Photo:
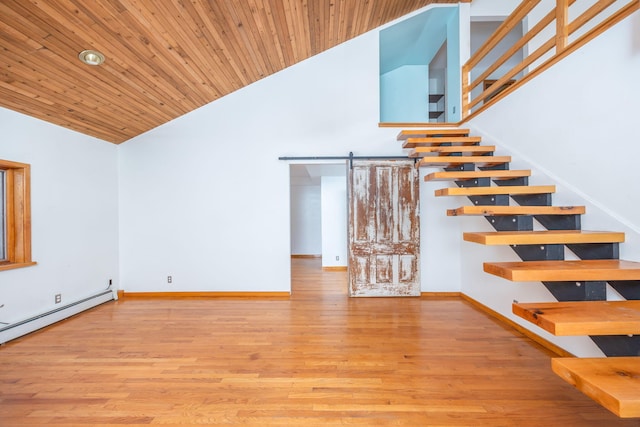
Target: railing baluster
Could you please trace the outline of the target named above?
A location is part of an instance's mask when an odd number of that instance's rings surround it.
[[[477,51],[467,62],[471,68],[475,67],[514,27],[524,19],[524,17],[542,0],[525,0],[522,4],[517,7],[514,11],[498,28],[495,32]]]
[[[461,114],[463,118],[470,114],[470,109],[469,105],[470,99],[470,87],[469,85],[470,67],[466,64],[462,66],[462,74],[461,72],[462,78],[462,109]]]
[[[492,65],[488,67],[486,71],[479,76],[471,83],[470,88],[472,89],[481,83],[486,79],[512,56],[521,49],[547,26],[552,23],[555,18],[555,11],[552,10],[539,22],[532,28],[517,42],[508,50]],[[569,0],[569,4],[573,3],[577,0]],[[616,0],[608,0],[612,2]]]
[[[569,1],[567,0],[557,0],[556,5],[556,53],[558,54],[567,47],[568,40],[568,27],[569,15],[568,17]]]
[[[515,43],[512,47],[505,51],[495,63],[491,65],[472,81],[470,77],[474,67],[504,39],[507,34],[528,16],[541,0],[524,0],[462,67],[462,117],[464,121],[506,95],[570,53],[611,26],[640,9],[640,0],[631,0],[614,12],[607,12],[604,20],[593,27],[583,36],[569,43],[569,36],[615,3],[617,0],[599,0],[571,22],[569,20],[569,8],[577,0],[556,0],[556,7],[549,12]],[[472,98],[471,92],[510,59],[518,50],[522,49],[547,27],[555,20],[555,32],[551,38],[528,55],[518,64],[496,79],[493,85]],[[523,73],[521,78],[514,84],[482,104],[489,96],[493,95],[519,73]],[[555,46],[555,53],[541,64],[534,64],[545,54]]]

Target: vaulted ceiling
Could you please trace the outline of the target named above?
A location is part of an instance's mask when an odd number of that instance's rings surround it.
[[[4,107],[114,143],[120,143],[294,64],[431,3],[457,3],[457,0],[116,0],[76,0],[54,1],[28,0],[1,0],[0,5],[0,106]],[[107,60],[100,66],[86,65],[78,60],[78,53],[86,49],[94,49],[103,53]]]

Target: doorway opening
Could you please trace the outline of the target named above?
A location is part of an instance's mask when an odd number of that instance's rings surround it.
[[[347,163],[343,161],[338,163],[303,163],[290,165],[290,214],[291,258],[320,258],[322,270],[333,270],[346,271],[348,266],[347,253],[347,187],[346,181]]]
[[[348,162],[312,164],[302,163],[290,164],[290,243],[293,275],[297,259],[314,259],[322,271],[348,271],[349,296],[414,296],[420,293],[419,270],[419,252],[418,175],[414,159],[389,157],[384,160],[368,158],[354,162],[355,157],[350,155]]]

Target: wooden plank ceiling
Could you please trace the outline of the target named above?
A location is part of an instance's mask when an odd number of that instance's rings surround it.
[[[0,106],[32,116],[114,143],[120,143],[217,99],[258,80],[431,3],[458,3],[454,0],[169,0],[158,1],[136,0],[76,0],[54,1],[28,0],[1,0],[0,5]],[[97,67],[80,63],[78,53],[86,49],[100,50],[106,57],[105,63]]]

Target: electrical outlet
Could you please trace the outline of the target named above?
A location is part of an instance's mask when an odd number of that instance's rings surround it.
[[[55,297],[55,304],[57,304],[61,303],[62,300],[61,295],[62,294],[56,294]]]
[[[339,261],[339,256],[334,257],[336,258],[336,261]]]
[[[167,276],[167,283],[172,283],[172,276],[168,275],[170,276]]]

